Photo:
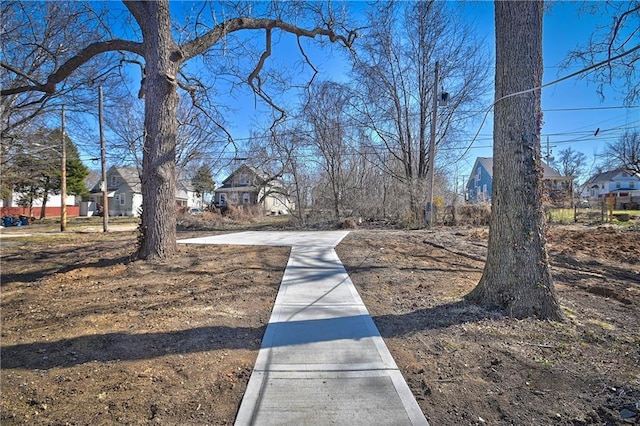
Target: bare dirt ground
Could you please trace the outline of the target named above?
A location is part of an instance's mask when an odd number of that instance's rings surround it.
[[[131,261],[136,239],[135,232],[53,234],[12,239],[4,232],[1,241],[1,372],[0,421],[3,425],[114,424],[232,424],[252,369],[289,253],[288,248],[228,246],[182,246],[180,256],[168,262]],[[336,249],[431,425],[467,424],[566,425],[631,424],[640,422],[640,232],[613,228],[553,227],[548,232],[550,256],[559,297],[567,320],[562,323],[514,319],[464,303],[463,296],[473,288],[481,276],[488,234],[485,228],[445,228],[431,231],[354,230]],[[181,238],[206,234],[187,232]]]

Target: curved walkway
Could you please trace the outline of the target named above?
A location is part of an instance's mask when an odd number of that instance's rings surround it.
[[[236,425],[325,425],[329,424],[350,425],[428,425],[426,420],[334,249],[349,232],[345,231],[292,232],[270,232],[251,231],[183,240],[178,243],[199,244],[229,244],[291,246],[291,253],[253,371],[236,419]]]

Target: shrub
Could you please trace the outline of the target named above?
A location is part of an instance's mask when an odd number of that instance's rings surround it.
[[[485,226],[489,224],[491,209],[489,204],[468,204],[458,207],[457,212],[457,217],[456,217],[458,224],[469,225],[476,225]]]
[[[420,219],[416,213],[414,212],[409,212],[401,219],[400,224],[403,228],[408,229],[418,229],[422,224]]]
[[[342,229],[355,229],[358,227],[357,224],[356,220],[352,218],[346,218],[341,222],[340,227]]]
[[[615,214],[614,216],[618,221],[623,222],[628,222],[630,219],[630,214],[626,213],[621,213],[619,214]]]

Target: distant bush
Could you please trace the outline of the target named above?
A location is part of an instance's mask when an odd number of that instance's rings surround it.
[[[491,209],[489,204],[466,204],[468,205],[463,205],[457,208],[456,220],[459,225],[478,225],[482,226],[489,225]]]
[[[407,229],[419,229],[423,224],[420,217],[414,212],[407,212],[404,216],[400,221],[400,227]]]
[[[210,212],[203,212],[202,214],[194,215],[187,212],[178,213],[177,222],[177,226],[179,230],[213,229],[220,226],[224,223],[225,219],[220,213]]]
[[[630,214],[626,213],[617,213],[619,214],[614,214],[614,216],[618,221],[623,222],[628,222],[630,219]]]
[[[340,228],[343,229],[355,229],[359,226],[358,225],[355,219],[351,218],[345,218],[340,224]]]
[[[251,208],[244,208],[243,206],[239,206],[229,205],[227,209],[223,214],[230,219],[235,222],[250,222],[253,220],[254,216],[253,212]]]

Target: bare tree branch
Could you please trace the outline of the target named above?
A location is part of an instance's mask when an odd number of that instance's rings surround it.
[[[241,30],[270,30],[276,28],[301,37],[315,38],[317,36],[325,36],[332,42],[341,42],[347,47],[351,47],[357,35],[355,32],[349,32],[347,36],[339,35],[329,29],[317,27],[310,30],[304,29],[289,23],[279,20],[260,18],[239,17],[231,19],[217,25],[210,31],[183,45],[181,49],[186,59],[190,59],[204,52],[228,34]]]
[[[97,55],[103,53],[113,51],[127,51],[141,55],[143,55],[143,44],[125,40],[112,40],[108,41],[92,43],[77,54],[68,60],[59,68],[47,78],[47,82],[43,84],[28,85],[2,90],[0,92],[0,96],[6,96],[13,95],[30,91],[38,91],[50,94],[54,93],[56,89],[56,85],[61,82],[82,65]]]

